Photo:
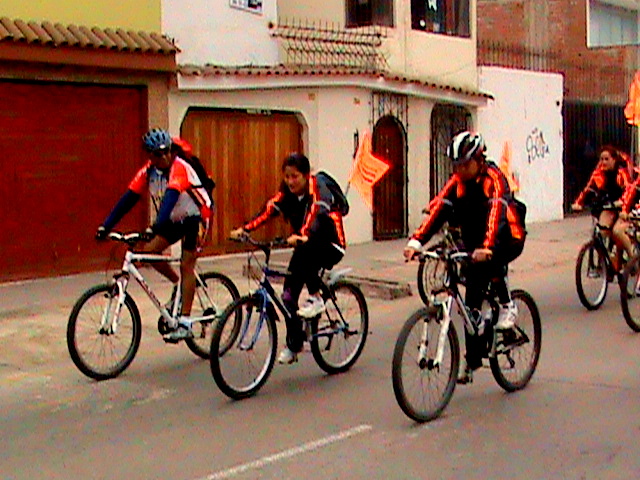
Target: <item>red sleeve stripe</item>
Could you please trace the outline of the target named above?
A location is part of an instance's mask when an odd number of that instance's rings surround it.
[[[412,238],[416,238],[422,243],[424,243],[423,239],[427,232],[429,232],[438,215],[446,203],[445,199],[457,185],[458,181],[457,175],[453,175],[445,185],[438,195],[428,204],[429,214],[428,216],[413,234]]]
[[[493,190],[492,194],[490,211],[488,221],[487,230],[484,243],[484,248],[490,248],[494,246],[498,230],[501,211],[503,207],[502,202],[496,200],[502,199],[506,192],[500,174],[491,168],[486,171],[492,183]]]
[[[279,212],[279,207],[275,204],[283,199],[283,192],[279,192],[268,201],[264,210],[255,219],[248,223],[244,225],[243,230],[250,231],[254,230],[267,221],[267,219],[273,216]]]
[[[311,200],[311,205],[306,217],[300,233],[302,236],[308,235],[309,230],[315,219],[317,215],[319,208],[319,204],[321,200],[319,193],[315,176],[311,175],[309,178],[309,191],[312,197]]]
[[[586,195],[591,189],[593,184],[597,184],[597,177],[600,177],[600,173],[597,168],[592,174],[586,186],[582,191],[576,200],[575,204],[576,203],[581,206],[583,206],[584,200]]]

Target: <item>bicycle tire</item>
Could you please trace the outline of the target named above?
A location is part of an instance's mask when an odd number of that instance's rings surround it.
[[[541,346],[541,321],[538,308],[532,296],[526,291],[519,289],[511,292],[512,300],[518,308],[518,315],[516,319],[516,325],[513,330],[500,331],[495,333],[498,337],[496,348],[496,355],[490,358],[489,362],[492,373],[498,385],[508,392],[513,392],[524,388],[528,384],[536,369],[540,354]],[[521,371],[520,366],[524,367]]]
[[[230,278],[223,274],[218,272],[207,272],[200,276],[207,293],[202,292],[203,285],[197,283],[192,308],[192,315],[196,316],[215,315],[218,320],[226,307],[241,296],[234,282]],[[212,321],[194,323],[192,326],[194,337],[184,340],[187,346],[194,354],[203,359],[209,359],[211,341],[211,337],[213,330]],[[223,350],[229,348],[230,344],[221,346]],[[221,287],[221,290],[215,290],[216,287]],[[212,300],[213,305],[209,304]]]
[[[264,385],[271,373],[275,362],[277,342],[277,329],[272,309],[267,308],[262,310],[261,305],[262,299],[253,295],[240,298],[227,307],[219,321],[215,325],[211,343],[210,368],[214,381],[222,392],[230,398],[237,400],[252,396]],[[244,348],[254,337],[261,313],[264,320],[254,344],[251,349]],[[253,361],[247,357],[256,352],[264,356],[260,361]],[[228,343],[232,344],[228,348],[220,350],[220,346]],[[239,377],[244,373],[249,373],[246,381]],[[236,328],[238,315],[241,319],[240,328]]]
[[[433,291],[444,288],[447,276],[446,265],[441,260],[428,257],[421,260],[418,267],[417,276],[417,287],[420,298],[425,306],[430,306],[432,303],[431,297]]]
[[[311,333],[310,346],[313,357],[320,368],[328,374],[342,373],[350,369],[358,359],[362,352],[367,339],[369,323],[367,302],[364,295],[358,286],[350,282],[344,281],[339,281],[329,287],[331,298],[325,299],[326,311],[321,315],[311,321]],[[347,323],[347,327],[343,324],[342,317]],[[341,317],[337,310],[343,313]]]
[[[436,352],[441,323],[441,307],[426,307],[414,312],[404,324],[395,343],[392,364],[392,383],[396,400],[402,411],[412,420],[422,423],[438,417],[449,403],[455,390],[460,361],[460,348],[457,334],[453,321],[449,325],[442,364],[434,366],[432,361]],[[421,347],[423,331],[422,327],[427,328],[427,359],[415,361]],[[417,370],[416,380],[411,382],[409,377],[412,370]],[[439,382],[437,376],[444,372],[443,380]],[[430,334],[430,327],[435,331]]]
[[[640,332],[640,257],[636,256],[625,266],[621,279],[620,286],[620,297],[622,312],[627,325],[635,332]]]
[[[122,373],[133,361],[140,345],[142,328],[139,311],[135,302],[129,294],[125,292],[124,306],[120,313],[118,330],[112,334],[100,333],[100,327],[105,307],[113,306],[112,300],[117,287],[107,284],[99,284],[85,291],[76,302],[70,314],[67,327],[67,344],[69,353],[73,362],[82,373],[95,380],[104,380],[116,377]],[[90,361],[89,356],[96,349],[101,359],[105,360],[106,354],[123,351],[111,365],[101,365]],[[84,337],[85,328],[97,336],[97,340],[91,340],[85,348]],[[122,317],[125,312],[129,313],[127,317]],[[123,318],[128,318],[128,322],[123,322]],[[85,327],[85,320],[90,324]]]
[[[583,306],[589,310],[597,310],[605,301],[608,289],[608,281],[607,277],[608,273],[607,262],[604,256],[609,254],[591,240],[583,245],[580,250],[577,257],[575,271],[575,275],[576,287],[579,299]]]

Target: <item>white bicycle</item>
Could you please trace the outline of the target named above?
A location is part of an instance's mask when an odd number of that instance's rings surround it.
[[[136,356],[141,340],[141,317],[136,303],[127,290],[131,277],[136,280],[159,312],[158,329],[161,336],[171,331],[170,325],[175,325],[180,312],[181,300],[180,288],[175,287],[169,305],[164,305],[157,297],[135,264],[179,261],[180,258],[161,254],[137,253],[132,250],[143,237],[140,233],[124,233],[113,232],[108,235],[109,240],[125,243],[128,247],[121,271],[115,274],[110,282],[93,286],[81,295],[72,309],[67,325],[67,344],[72,361],[82,373],[93,379],[102,380],[116,377],[128,367]],[[238,289],[230,278],[218,272],[199,273],[196,268],[196,288],[191,317],[193,337],[184,339],[191,352],[204,359],[208,359],[211,340],[212,325],[220,316],[226,307],[240,297]]]

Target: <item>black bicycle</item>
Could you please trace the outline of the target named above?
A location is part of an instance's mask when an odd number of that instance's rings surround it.
[[[439,248],[425,252],[427,256],[437,259],[445,265],[443,286],[429,293],[429,306],[421,308],[411,315],[402,328],[395,344],[392,365],[392,378],[394,394],[402,411],[413,420],[420,422],[428,421],[440,415],[451,399],[457,382],[461,355],[458,337],[452,318],[454,304],[462,316],[465,328],[471,335],[479,336],[483,357],[487,358],[494,378],[504,390],[511,392],[525,388],[536,370],[541,348],[541,323],[539,311],[534,300],[530,294],[520,289],[511,291],[512,300],[516,303],[518,312],[514,328],[507,330],[498,330],[494,328],[499,312],[499,303],[491,286],[487,292],[482,311],[488,314],[482,329],[471,320],[471,314],[465,304],[459,289],[461,264],[468,261],[469,254],[454,247],[444,245]]]
[[[257,289],[252,293],[242,297],[229,305],[216,325],[212,336],[210,362],[211,373],[220,390],[232,399],[241,399],[254,395],[266,382],[274,366],[278,341],[276,324],[279,312],[288,321],[292,316],[279,298],[269,278],[285,278],[287,273],[274,270],[268,267],[273,247],[286,245],[283,239],[269,242],[258,242],[247,235],[238,240],[251,244],[265,254],[265,261],[261,266],[262,276]],[[313,357],[320,368],[330,374],[340,373],[352,368],[362,352],[368,335],[368,310],[365,298],[359,287],[345,279],[344,275],[350,269],[322,272],[321,291],[327,310],[314,318],[303,319],[306,339],[309,343]],[[254,251],[249,256],[257,260]]]
[[[576,287],[579,299],[583,306],[589,310],[596,310],[605,302],[609,283],[615,281],[620,282],[620,277],[612,262],[612,257],[615,253],[615,245],[610,237],[611,228],[601,225],[593,215],[593,225],[591,238],[581,248],[576,259],[575,274]],[[610,203],[602,205],[602,210],[610,210],[619,211],[619,208]],[[605,236],[604,232],[610,232]]]
[[[635,332],[640,332],[640,256],[636,255],[626,264],[620,279],[620,298],[623,315],[628,326]],[[640,251],[640,211],[632,211],[629,217],[629,228],[627,233],[635,245],[636,252]]]

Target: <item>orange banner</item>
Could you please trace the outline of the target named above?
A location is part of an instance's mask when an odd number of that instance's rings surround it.
[[[367,132],[365,132],[358,147],[349,181],[359,192],[370,211],[373,209],[373,187],[386,173],[390,167],[386,162],[373,155],[372,150],[371,135]]]
[[[629,99],[624,109],[624,113],[628,123],[635,126],[640,125],[640,72],[636,72],[633,80],[629,88]]]
[[[500,169],[503,173],[507,179],[509,186],[510,190],[514,193],[519,190],[519,183],[516,178],[512,172],[511,167],[511,161],[512,157],[511,152],[511,145],[509,141],[506,141],[503,147],[502,154],[498,165]]]

